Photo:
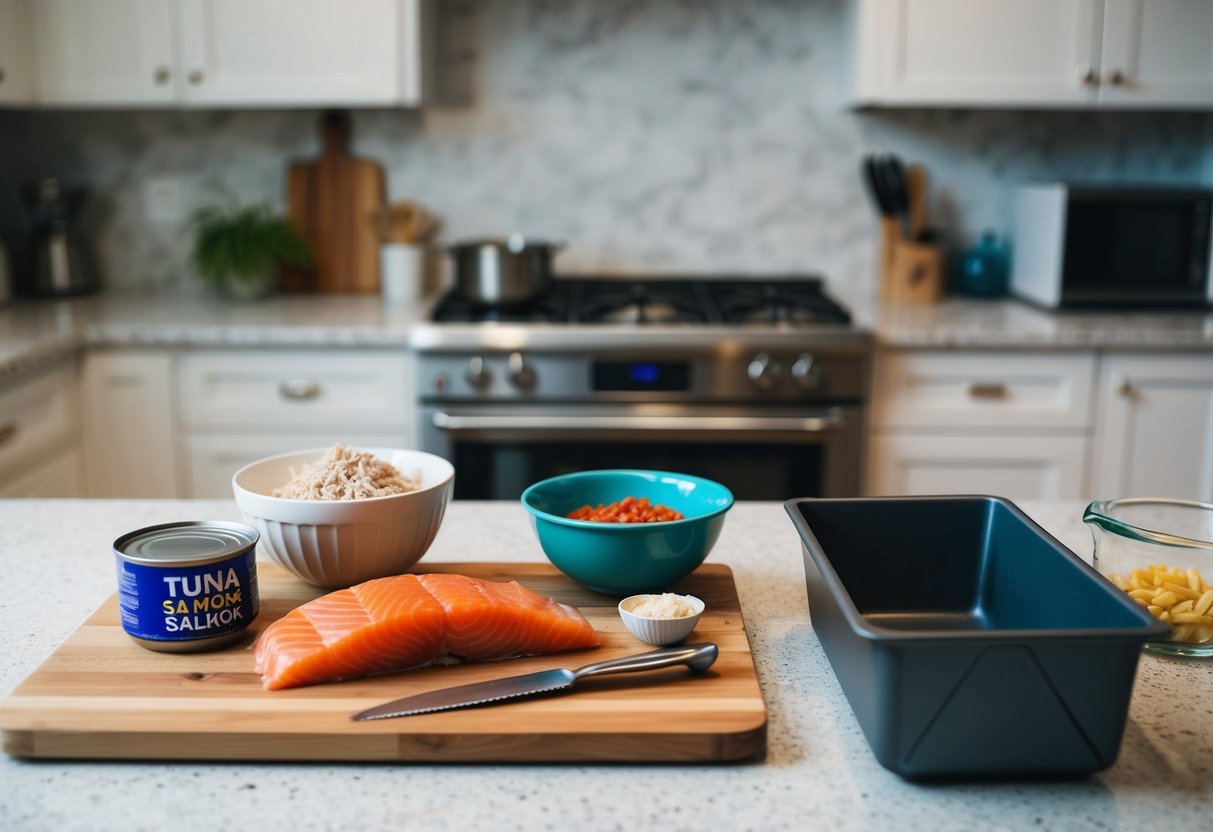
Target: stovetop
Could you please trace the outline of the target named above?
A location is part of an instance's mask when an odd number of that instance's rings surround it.
[[[766,278],[556,278],[552,292],[526,305],[492,306],[474,303],[452,293],[441,299],[433,310],[432,320],[437,323],[478,323],[482,322],[649,326],[754,326],[847,325],[852,321],[849,312],[826,294],[819,277],[794,275]]]

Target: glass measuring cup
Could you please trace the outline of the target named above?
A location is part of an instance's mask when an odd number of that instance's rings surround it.
[[[1162,642],[1146,642],[1145,650],[1177,656],[1213,656],[1213,504],[1187,500],[1154,498],[1131,498],[1091,502],[1082,516],[1094,536],[1094,567],[1149,609],[1152,614],[1172,624],[1172,637]]]

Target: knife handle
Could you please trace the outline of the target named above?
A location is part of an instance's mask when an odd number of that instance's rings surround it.
[[[632,656],[590,664],[572,671],[575,680],[588,676],[625,672],[651,670],[674,665],[685,664],[694,672],[704,672],[713,664],[718,655],[718,648],[712,642],[672,647],[667,647]]]

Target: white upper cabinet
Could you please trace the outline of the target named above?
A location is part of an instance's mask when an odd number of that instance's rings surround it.
[[[239,0],[178,0],[181,27],[182,95],[186,103],[213,105],[243,105],[267,102],[282,104],[390,104],[402,101],[402,8],[398,0],[283,0],[279,2]]]
[[[858,0],[855,8],[858,45],[856,70],[860,103],[912,106],[917,104],[1006,105],[1048,102],[1054,105],[1083,105],[1095,102],[1097,88],[1085,78],[1097,65],[1099,48],[1098,0]]]
[[[172,104],[176,99],[174,40],[174,17],[172,4],[161,0],[39,0],[36,5],[38,100],[43,103],[70,105],[143,105]]]
[[[32,0],[0,0],[0,104],[23,104],[33,100],[34,90],[30,42],[33,31],[33,21]]]
[[[1105,105],[1129,108],[1163,106],[1213,108],[1213,3],[1208,0],[1105,0],[1105,8],[1100,101]]]
[[[852,71],[853,97],[858,105],[1079,108],[1176,108],[1213,109],[1213,3],[1208,0],[867,0],[852,0],[851,15],[855,51]]]
[[[150,105],[233,106],[415,105],[421,103],[422,16],[427,0],[105,0],[45,0],[36,4],[40,103],[103,106]]]

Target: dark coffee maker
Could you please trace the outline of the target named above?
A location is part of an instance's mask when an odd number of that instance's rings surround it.
[[[83,202],[83,191],[64,192],[57,179],[46,178],[24,188],[29,217],[30,236],[24,287],[25,294],[42,297],[61,297],[91,294],[101,287],[90,257],[75,227],[75,219]]]

